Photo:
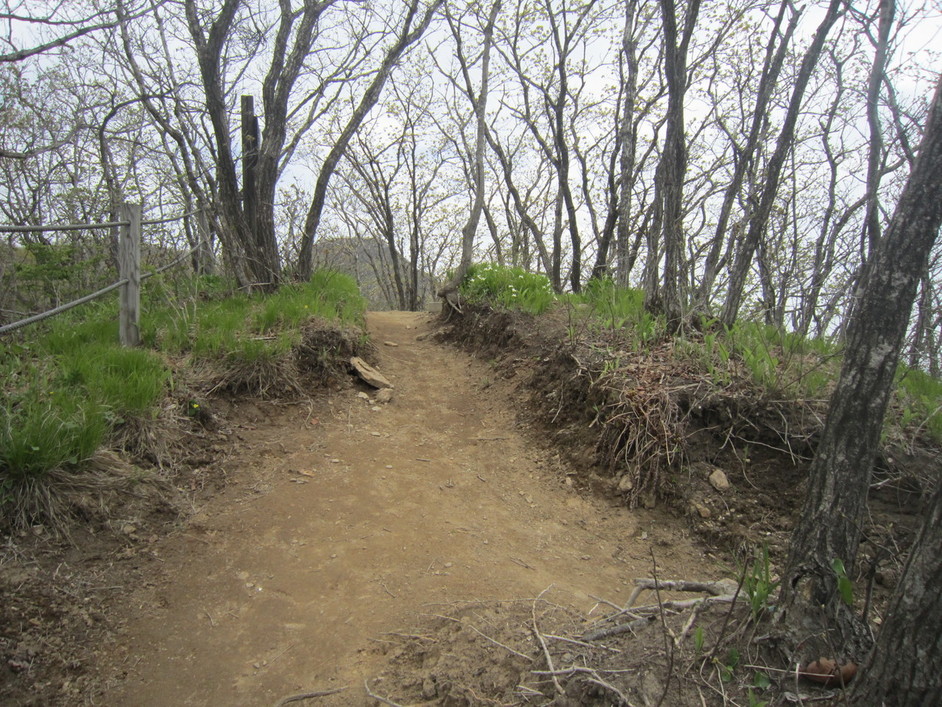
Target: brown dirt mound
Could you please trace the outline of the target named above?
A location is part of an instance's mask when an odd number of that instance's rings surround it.
[[[526,399],[525,411],[583,471],[576,481],[634,507],[665,503],[688,522],[709,547],[729,551],[739,557],[749,557],[755,548],[767,544],[778,558],[784,550],[803,500],[807,473],[826,414],[825,400],[775,399],[754,384],[740,361],[729,361],[719,385],[701,361],[667,339],[639,348],[628,332],[592,327],[583,313],[560,309],[539,317],[466,304],[463,314],[451,313],[443,317],[442,338],[491,359],[502,377],[512,379]],[[883,564],[887,587],[899,569],[899,547],[907,547],[918,524],[921,500],[934,481],[942,477],[942,460],[934,446],[910,438],[906,444],[887,445],[876,465],[872,506],[875,511],[863,555]]]

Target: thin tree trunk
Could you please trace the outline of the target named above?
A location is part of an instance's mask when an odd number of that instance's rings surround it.
[[[777,193],[782,170],[787,156],[793,146],[795,130],[804,94],[824,46],[825,40],[830,30],[844,11],[846,0],[831,0],[828,10],[803,57],[790,100],[784,123],[772,155],[767,166],[765,181],[758,206],[750,221],[748,232],[735,260],[725,305],[720,318],[724,326],[731,327],[735,323],[743,297],[746,280],[752,263],[753,256],[760,240],[764,235]]]
[[[942,76],[939,77],[917,160],[902,193],[893,217],[864,272],[860,300],[850,322],[841,374],[831,401],[826,425],[811,467],[808,497],[794,533],[783,578],[780,615],[790,621],[816,625],[815,632],[835,628],[834,644],[849,649],[859,645],[858,622],[839,596],[833,560],[842,560],[848,575],[853,578],[872,468],[918,284],[942,224],[942,175],[937,167],[942,161]]]
[[[483,33],[483,44],[481,64],[481,85],[476,100],[466,69],[465,73],[469,98],[471,98],[476,118],[476,133],[474,163],[474,199],[468,220],[462,229],[461,254],[459,265],[453,276],[438,292],[438,296],[451,303],[457,303],[456,293],[471,265],[474,239],[484,204],[484,161],[487,130],[486,121],[486,106],[488,94],[490,54],[492,43],[493,30],[502,0],[494,0]],[[453,33],[458,30],[453,26]]]
[[[768,106],[778,79],[791,40],[802,11],[793,11],[787,28],[776,49],[776,42],[786,9],[791,7],[791,0],[782,0],[767,47],[763,68],[752,113],[753,119],[745,145],[740,149],[734,144],[733,148],[738,152],[732,178],[725,191],[713,238],[705,263],[703,276],[696,297],[698,307],[707,309],[716,277],[723,265],[720,257],[725,240],[731,214],[745,178],[751,170],[764,123],[767,119]]]
[[[406,50],[422,36],[444,0],[433,0],[418,25],[410,31],[420,0],[411,0],[401,34],[384,58],[380,67],[321,166],[306,219],[301,240],[296,276],[301,280],[308,280],[312,273],[313,244],[320,222],[326,199],[329,182],[351,139],[376,103],[391,72]]]
[[[619,187],[616,243],[617,253],[616,260],[618,285],[627,288],[633,259],[629,259],[629,250],[632,196],[636,173],[635,168],[637,141],[637,125],[634,119],[635,106],[637,98],[638,66],[636,29],[637,23],[637,0],[625,0],[625,28],[622,40],[626,72],[623,106],[624,114],[623,121],[620,127],[621,151],[619,157],[620,180]]]
[[[683,31],[678,43],[675,0],[660,0],[663,23],[665,50],[664,70],[668,91],[668,103],[664,150],[661,156],[661,167],[658,173],[662,180],[663,215],[662,220],[665,262],[661,304],[670,330],[675,331],[682,325],[688,303],[686,282],[685,237],[683,226],[683,183],[686,170],[686,139],[684,133],[684,99],[687,83],[687,51],[697,19],[700,5],[699,0],[690,0],[687,7]]]
[[[861,247],[864,263],[880,237],[880,220],[878,194],[880,184],[883,141],[879,113],[880,88],[884,80],[890,32],[894,21],[896,7],[895,0],[880,0],[879,28],[874,58],[869,79],[867,98],[867,119],[870,132],[867,167],[867,208]]]

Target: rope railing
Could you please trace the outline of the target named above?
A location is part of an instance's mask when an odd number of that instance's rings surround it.
[[[57,232],[87,230],[93,230],[107,228],[121,227],[131,225],[126,221],[116,221],[93,224],[77,224],[21,226],[5,225],[0,225],[0,232],[13,233],[48,232]]]
[[[0,327],[0,334],[4,334],[43,320],[59,314],[91,301],[128,283],[128,279],[122,279],[103,288],[93,293],[84,296],[76,300],[56,307],[52,309]]]
[[[178,221],[198,213],[202,209],[196,208],[187,212],[173,216],[155,219],[146,219],[142,221],[142,226],[158,225]]]
[[[119,327],[122,345],[136,345],[140,342],[139,323],[140,297],[140,282],[177,266],[199,248],[200,244],[195,245],[169,263],[149,273],[140,274],[140,247],[141,227],[145,225],[156,225],[177,221],[197,213],[200,209],[195,209],[182,214],[160,219],[142,220],[140,205],[122,205],[122,212],[129,217],[118,221],[93,224],[38,225],[34,226],[0,226],[0,232],[15,233],[69,231],[119,227],[121,231],[119,241],[119,280],[97,291],[46,311],[0,327],[0,335],[17,330],[28,325],[45,320],[93,300],[118,288],[122,288]]]

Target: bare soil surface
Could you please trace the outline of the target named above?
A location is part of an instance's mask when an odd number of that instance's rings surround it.
[[[630,595],[634,578],[651,575],[653,553],[661,576],[719,580],[725,570],[699,548],[676,521],[653,510],[628,511],[621,502],[579,493],[571,480],[579,472],[514,414],[515,390],[488,365],[431,339],[429,315],[389,311],[368,315],[368,327],[378,348],[377,367],[394,385],[390,403],[375,401],[376,391],[364,387],[336,391],[312,405],[247,404],[227,461],[228,483],[174,534],[142,542],[133,586],[124,586],[108,610],[106,641],[94,651],[95,687],[85,702],[114,705],[265,705],[297,693],[345,688],[343,692],[316,700],[318,704],[370,704],[363,681],[396,673],[388,647],[412,636],[431,617],[483,605],[491,626],[503,603],[529,602],[546,590],[559,611],[590,612],[600,597],[618,604]],[[475,653],[456,657],[473,687]],[[424,696],[436,705],[434,685]]]

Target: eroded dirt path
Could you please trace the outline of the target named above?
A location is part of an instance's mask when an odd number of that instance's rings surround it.
[[[239,433],[248,443],[230,458],[232,484],[197,513],[184,530],[156,544],[155,578],[132,591],[114,624],[121,627],[116,644],[102,649],[101,674],[108,687],[103,701],[111,705],[268,705],[291,693],[350,686],[346,691],[316,704],[367,704],[362,681],[381,670],[382,654],[372,649],[385,632],[408,632],[431,607],[459,600],[533,597],[552,584],[583,610],[594,605],[593,595],[624,601],[632,578],[650,574],[650,546],[654,545],[663,577],[709,575],[709,564],[675,527],[658,525],[656,515],[630,512],[598,499],[582,497],[565,483],[568,468],[517,425],[507,383],[495,381],[489,366],[434,342],[415,338],[429,330],[428,315],[395,312],[370,314],[367,321],[380,352],[378,367],[395,385],[393,402],[383,406],[345,389],[315,407],[259,405],[258,422]]]

